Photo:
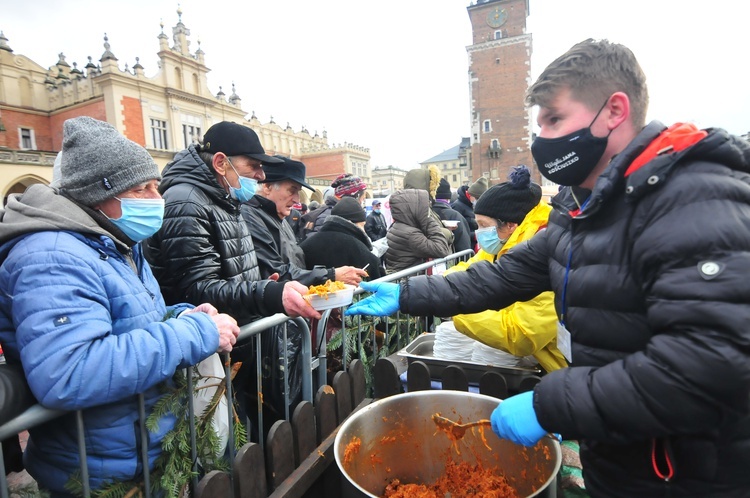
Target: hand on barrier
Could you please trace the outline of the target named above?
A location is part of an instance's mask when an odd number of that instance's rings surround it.
[[[218,310],[214,306],[209,303],[203,303],[190,310],[187,310],[183,313],[186,314],[201,312],[206,313],[211,316],[214,316],[218,314]]]
[[[533,407],[533,391],[529,391],[508,398],[500,403],[497,408],[493,411],[490,419],[493,432],[500,437],[525,446],[533,446],[548,433],[539,423]]]
[[[345,315],[359,315],[390,316],[399,310],[400,284],[384,282],[361,282],[360,287],[365,290],[374,293],[349,307],[345,312]]]
[[[226,314],[216,314],[210,315],[218,329],[220,342],[216,352],[231,352],[234,345],[239,334],[239,327],[235,319]]]

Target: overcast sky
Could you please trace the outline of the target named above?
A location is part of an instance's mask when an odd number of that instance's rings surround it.
[[[288,122],[296,132],[304,125],[311,133],[327,131],[330,144],[347,142],[370,148],[372,167],[393,165],[407,170],[457,144],[470,133],[467,48],[472,40],[466,0],[285,0],[212,1],[181,0],[182,21],[191,31],[191,52],[195,52],[199,38],[209,69],[209,91],[231,93],[232,81],[247,113],[254,111],[263,124],[272,119],[283,127]],[[607,38],[632,48],[648,77],[651,99],[649,118],[665,122],[690,121],[701,127],[722,127],[737,135],[750,132],[750,92],[747,84],[750,4],[737,0],[715,0],[709,3],[680,0],[531,0],[527,31],[533,35],[532,78],[536,77],[547,64],[577,42],[587,38]],[[121,68],[133,66],[138,56],[148,77],[157,73],[159,21],[163,19],[171,43],[171,29],[177,22],[177,2],[164,0],[36,0],[32,1],[0,0],[0,26],[15,54],[23,54],[44,67],[55,65],[59,51],[82,69],[90,54],[96,62],[102,56],[105,31]]]

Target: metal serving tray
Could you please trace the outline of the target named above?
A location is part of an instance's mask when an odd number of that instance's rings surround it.
[[[453,365],[461,367],[466,372],[468,383],[478,384],[480,379],[485,372],[494,371],[504,376],[509,390],[518,390],[522,380],[527,377],[540,374],[541,370],[537,368],[525,367],[510,367],[479,363],[468,361],[458,361],[435,358],[433,351],[435,337],[434,333],[423,333],[396,354],[407,359],[408,365],[415,361],[421,361],[427,365],[432,379],[441,380],[443,370],[447,367]]]

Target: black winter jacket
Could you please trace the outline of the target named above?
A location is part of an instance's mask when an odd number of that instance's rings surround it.
[[[378,240],[386,236],[388,229],[384,215],[378,212],[377,213],[373,210],[366,218],[364,229],[369,238],[373,241]]]
[[[351,266],[362,268],[369,264],[367,271],[370,280],[382,277],[379,258],[371,252],[372,246],[369,239],[362,229],[350,221],[335,215],[330,215],[319,232],[302,242],[300,246],[304,252],[307,268],[313,268],[317,265],[328,267]]]
[[[330,196],[325,199],[324,204],[314,210],[307,213],[300,218],[299,227],[299,231],[297,235],[298,240],[302,241],[308,238],[320,230],[331,211],[338,201],[334,196]]]
[[[275,203],[259,195],[255,195],[251,200],[241,206],[241,212],[251,234],[255,249],[262,277],[267,278],[274,273],[279,273],[279,281],[286,281],[295,280],[306,286],[324,284],[328,279],[335,280],[335,269],[319,266],[309,270],[305,268],[304,253],[297,244],[296,239],[286,219],[282,220],[278,216]]]
[[[542,428],[580,441],[587,489],[592,497],[730,497],[750,496],[750,237],[750,144],[721,130],[710,130],[707,137],[681,151],[668,150],[625,177],[626,169],[665,128],[659,122],[649,124],[606,168],[580,213],[576,213],[571,190],[566,188],[554,199],[548,229],[504,255],[495,264],[479,263],[444,278],[412,278],[401,290],[401,310],[415,315],[468,313],[502,308],[547,290],[555,291],[556,306],[572,335],[572,367],[548,373],[535,388],[534,407]],[[667,474],[666,454],[675,471],[668,484],[658,477],[651,458],[662,474]],[[582,202],[586,193],[576,192]]]
[[[473,248],[471,242],[469,232],[469,226],[464,217],[458,212],[450,207],[450,205],[439,201],[434,201],[432,207],[434,212],[439,216],[441,220],[451,220],[459,222],[458,226],[453,232],[454,239],[453,242],[453,248],[454,252],[459,252],[464,250]]]
[[[451,208],[460,213],[465,219],[469,227],[469,234],[473,244],[475,240],[475,232],[478,227],[472,205],[468,198],[466,196],[466,191],[468,190],[468,186],[464,185],[457,189],[457,199],[451,203]]]
[[[159,189],[165,201],[165,213],[162,228],[144,244],[147,258],[159,283],[166,302],[172,304],[185,301],[197,304],[208,302],[224,313],[230,314],[242,325],[259,316],[268,316],[284,311],[282,304],[283,284],[261,279],[252,239],[245,223],[240,216],[239,206],[219,184],[209,168],[201,159],[192,145],[176,155],[174,160],[166,166],[162,174],[163,178]]]

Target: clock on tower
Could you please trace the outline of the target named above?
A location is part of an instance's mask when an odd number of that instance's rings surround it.
[[[508,15],[505,9],[498,8],[497,6],[494,10],[490,11],[487,17],[487,23],[490,27],[497,28],[501,27],[507,21]]]

